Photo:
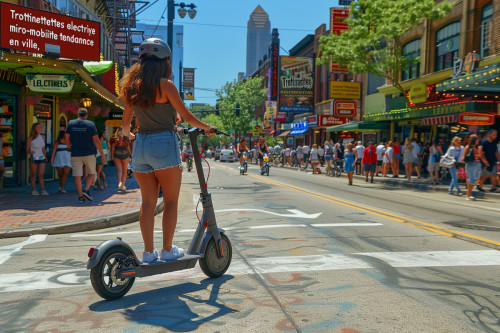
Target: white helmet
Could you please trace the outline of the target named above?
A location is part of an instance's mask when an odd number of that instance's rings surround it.
[[[171,52],[170,48],[166,42],[158,38],[151,38],[144,40],[141,44],[139,48],[139,57],[142,58],[147,55],[152,55],[160,59],[171,58]]]

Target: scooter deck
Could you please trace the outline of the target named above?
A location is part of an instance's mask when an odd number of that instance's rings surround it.
[[[176,271],[193,268],[196,264],[199,259],[203,257],[202,255],[185,255],[183,257],[167,261],[158,260],[151,263],[143,263],[137,267],[129,268],[124,269],[117,273],[122,275],[122,277],[142,277],[166,273]]]

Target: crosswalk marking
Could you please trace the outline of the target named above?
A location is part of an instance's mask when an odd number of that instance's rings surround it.
[[[443,267],[488,266],[500,266],[500,251],[492,250],[480,250],[478,251],[436,251],[414,252],[381,252],[295,256],[247,258],[251,268],[241,259],[233,259],[227,274],[232,275],[244,275],[256,272],[260,274],[290,272],[309,272],[314,271],[360,269],[377,269],[373,259],[395,268]],[[82,269],[78,270],[66,270],[54,272],[29,272],[6,274],[0,274],[0,292],[13,292],[29,290],[89,286],[90,282],[88,270]],[[204,278],[203,272],[197,267],[193,269],[159,275],[137,280],[144,282],[155,280],[194,278]]]

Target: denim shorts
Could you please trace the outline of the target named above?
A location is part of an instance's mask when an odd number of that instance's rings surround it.
[[[329,161],[333,160],[333,155],[325,155],[324,158],[325,161]]]
[[[465,168],[468,178],[470,184],[475,184],[478,179],[480,178],[481,174],[481,167],[482,167],[481,163],[476,162],[472,162],[472,163],[466,165]]]
[[[158,170],[166,169],[174,167],[181,167],[181,162],[178,138],[175,131],[167,131],[165,132],[147,134],[136,134],[136,142],[135,142],[132,156],[133,164],[132,169],[134,172],[147,173],[152,173]]]

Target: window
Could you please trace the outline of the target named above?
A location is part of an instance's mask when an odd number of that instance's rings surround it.
[[[490,55],[491,41],[492,26],[493,4],[491,3],[483,7],[482,11],[481,24],[481,46],[480,44],[481,55],[480,53],[481,58]]]
[[[404,57],[408,59],[412,59],[420,56],[421,44],[421,39],[416,39],[403,46],[402,53]],[[402,72],[402,76],[401,81],[417,78],[419,76],[420,68],[420,61],[416,63],[408,64],[406,68]]]
[[[460,22],[455,22],[448,25],[437,31],[436,36],[436,55],[435,70],[438,71],[444,69],[453,67],[455,57],[458,57],[459,46],[460,36],[459,38],[460,30]]]

